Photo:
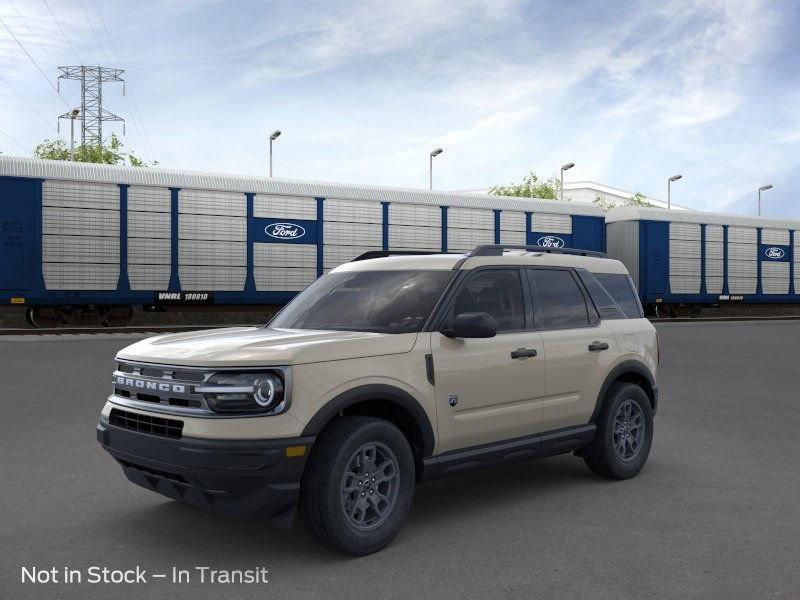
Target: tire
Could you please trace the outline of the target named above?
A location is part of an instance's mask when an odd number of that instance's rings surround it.
[[[409,443],[400,430],[388,421],[364,416],[342,416],[332,423],[318,437],[302,478],[299,508],[300,518],[312,536],[325,545],[355,556],[361,556],[377,552],[392,541],[404,523],[412,503],[415,481],[415,463]],[[394,472],[392,479],[381,482],[377,471],[369,473],[369,465],[377,463],[380,472],[387,478]]]
[[[646,462],[652,445],[653,435],[653,422],[652,409],[649,398],[642,388],[637,385],[629,383],[616,383],[609,389],[596,423],[597,427],[595,437],[584,460],[589,468],[598,475],[613,479],[629,479],[638,474]],[[639,429],[633,429],[633,423],[638,423]]]

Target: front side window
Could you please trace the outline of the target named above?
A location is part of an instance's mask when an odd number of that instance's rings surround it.
[[[524,302],[519,271],[515,269],[490,269],[472,274],[457,293],[449,316],[451,320],[460,314],[470,312],[481,312],[488,313],[496,321],[498,333],[524,329]]]
[[[584,295],[569,270],[528,269],[528,274],[535,290],[538,303],[538,311],[541,321],[539,326],[543,329],[565,329],[589,326],[589,318]]]
[[[291,302],[269,323],[271,328],[357,331],[387,333],[406,333],[419,331],[427,319],[454,274],[452,270],[394,270],[390,271],[363,271],[330,273],[318,279]]]

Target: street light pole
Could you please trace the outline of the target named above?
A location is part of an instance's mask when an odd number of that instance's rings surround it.
[[[273,175],[273,143],[281,134],[281,130],[276,130],[270,135],[269,142],[269,177],[271,178]]]
[[[575,166],[575,163],[571,162],[561,166],[560,177],[560,199],[563,203],[564,197],[564,171],[568,170]]]
[[[678,180],[682,178],[682,175],[678,174],[668,178],[668,210],[672,209],[671,208],[671,183]]]
[[[758,216],[761,216],[761,194],[762,192],[773,188],[774,187],[770,184],[762,186],[758,189]]]
[[[443,152],[443,148],[437,148],[430,152],[429,159],[429,190],[432,190],[432,166],[433,158],[439,155]]]
[[[79,114],[80,110],[76,108],[69,113],[70,119],[71,134],[70,139],[70,161],[74,161],[74,122],[76,118]]]

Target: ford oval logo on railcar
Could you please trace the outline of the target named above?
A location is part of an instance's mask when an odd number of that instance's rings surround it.
[[[540,237],[537,241],[537,245],[542,247],[551,248],[561,248],[565,247],[565,240],[556,236],[548,235]]]
[[[784,249],[779,247],[769,247],[764,250],[765,257],[772,260],[780,260],[784,258],[786,254]]]
[[[286,222],[281,222],[277,223],[273,223],[265,227],[265,233],[272,238],[284,240],[292,240],[302,238],[306,233],[305,228],[298,224]]]

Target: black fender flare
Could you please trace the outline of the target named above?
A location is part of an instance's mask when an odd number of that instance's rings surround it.
[[[595,408],[590,419],[590,423],[594,423],[599,415],[604,400],[612,384],[621,377],[627,374],[632,373],[645,379],[651,388],[652,394],[649,390],[645,390],[651,398],[653,414],[656,412],[658,396],[658,389],[653,374],[645,363],[637,360],[626,360],[614,367],[607,376],[602,385],[598,394]]]
[[[433,428],[429,418],[419,401],[407,392],[394,386],[383,384],[367,384],[350,389],[338,395],[325,404],[311,419],[306,425],[302,433],[303,436],[317,436],[330,421],[339,413],[349,407],[364,401],[377,400],[392,403],[406,410],[412,417],[421,435],[423,458],[432,455],[435,442]]]

